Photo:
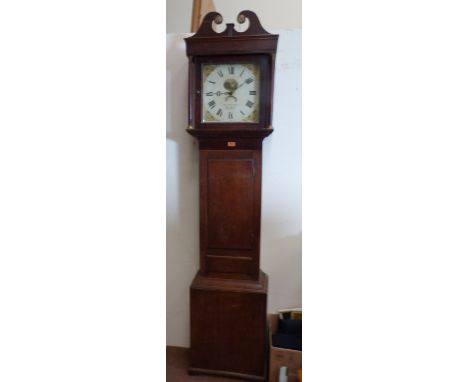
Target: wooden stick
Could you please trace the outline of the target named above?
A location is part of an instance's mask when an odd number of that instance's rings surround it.
[[[213,0],[193,0],[192,16],[191,25],[191,32],[195,33],[198,29],[204,16],[208,13],[215,10]]]

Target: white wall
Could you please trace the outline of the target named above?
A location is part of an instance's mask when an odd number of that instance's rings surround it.
[[[190,32],[192,12],[193,0],[166,0],[166,33],[186,33]]]
[[[273,124],[274,133],[263,142],[262,228],[261,251],[261,267],[269,276],[269,292],[268,309],[271,313],[280,308],[301,306],[302,295],[301,290],[301,30],[269,31],[280,34],[276,66]],[[184,35],[167,35],[167,70],[166,95],[167,109],[166,185],[167,227],[166,291],[167,345],[189,347],[189,286],[198,268],[199,249],[198,232],[198,147],[196,141],[185,132],[187,121],[187,59],[185,53]]]
[[[267,30],[278,29],[293,29],[301,28],[302,23],[301,0],[289,0],[286,2],[282,0],[213,0],[216,11],[222,14],[224,19],[224,23],[235,23],[237,15],[241,10],[252,10],[257,14],[263,27]],[[190,32],[190,28],[193,0],[166,0],[166,29],[167,33],[185,33]]]
[[[222,14],[224,23],[235,23],[238,13],[243,10],[250,10],[256,13],[263,27],[268,31],[275,29],[300,29],[302,25],[301,0],[290,0],[286,1],[280,0],[214,0],[216,11]]]

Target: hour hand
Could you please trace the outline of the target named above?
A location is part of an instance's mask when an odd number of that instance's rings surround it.
[[[217,96],[225,95],[226,94],[230,94],[230,92],[224,92],[218,91],[213,93]]]

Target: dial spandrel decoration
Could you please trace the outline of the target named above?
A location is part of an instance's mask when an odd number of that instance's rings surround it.
[[[260,72],[259,65],[250,63],[234,63],[230,64],[202,64],[202,122],[207,123],[213,122],[222,123],[232,123],[236,122],[249,123],[258,123],[260,91]]]

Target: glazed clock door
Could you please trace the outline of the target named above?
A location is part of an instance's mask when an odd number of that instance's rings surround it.
[[[201,230],[201,249],[204,254],[201,269],[208,274],[229,274],[235,278],[243,278],[258,277],[259,228],[260,210],[260,157],[256,151],[250,150],[201,150],[200,160],[201,190],[200,196]]]
[[[258,123],[258,114],[260,90],[260,65],[249,63],[234,63],[230,64],[202,64],[202,117],[204,123],[218,122],[229,123]]]

